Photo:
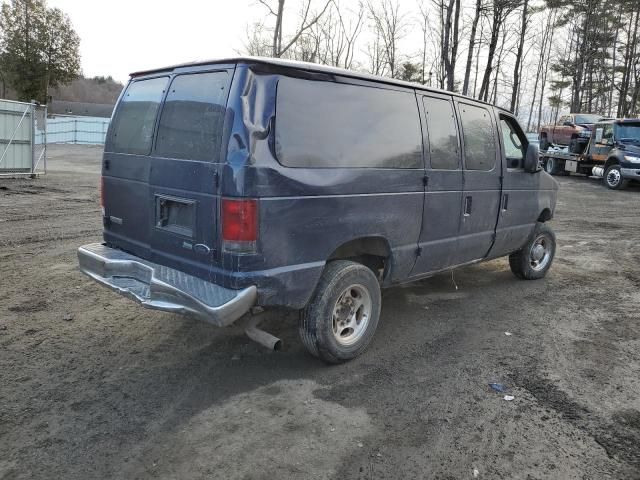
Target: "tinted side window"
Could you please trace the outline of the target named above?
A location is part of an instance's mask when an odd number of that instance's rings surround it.
[[[106,148],[107,151],[122,153],[147,155],[150,151],[157,112],[168,80],[167,76],[166,77],[137,81],[130,84],[120,102],[111,126],[109,143]]]
[[[277,91],[276,154],[279,162],[288,167],[369,167],[392,168],[422,168],[422,142],[419,115],[414,94],[384,89],[325,82],[286,78],[280,78]]]
[[[464,140],[465,162],[466,168],[470,170],[491,170],[495,166],[496,154],[496,143],[495,134],[489,111],[485,108],[464,104],[460,104],[461,120]]]
[[[453,170],[459,168],[459,153],[456,121],[452,103],[448,100],[444,99],[429,97],[423,97],[424,108],[425,110],[429,144],[430,161],[432,169],[448,169]]]
[[[211,72],[198,74],[180,75],[174,78],[161,113],[156,144],[155,154],[159,156],[182,159],[219,161],[220,151],[229,81],[227,72]]]

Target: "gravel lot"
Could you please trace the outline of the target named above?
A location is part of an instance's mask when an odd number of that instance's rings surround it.
[[[102,238],[98,198],[100,148],[67,146],[51,148],[50,173],[41,179],[0,180],[0,478],[86,479],[121,478],[319,479],[440,478],[554,478],[571,479],[640,478],[640,187],[614,192],[587,178],[560,177],[561,192],[554,222],[560,247],[548,278],[533,283],[516,280],[502,259],[385,291],[378,335],[365,355],[349,364],[328,368],[305,353],[297,338],[295,315],[274,314],[265,327],[284,339],[284,351],[270,354],[246,338],[237,328],[218,329],[181,317],[143,309],[92,282],[76,270],[76,247]],[[513,402],[488,387],[491,381],[506,384]]]

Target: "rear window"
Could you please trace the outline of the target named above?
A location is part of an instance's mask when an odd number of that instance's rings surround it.
[[[111,126],[110,141],[106,149],[113,152],[146,155],[150,152],[157,113],[168,81],[168,77],[163,77],[132,82],[128,87],[120,102]]]
[[[466,104],[460,104],[460,114],[464,139],[465,165],[468,170],[481,170],[488,171],[494,169],[496,158],[496,144],[495,133],[489,111],[483,107],[479,107]]]
[[[219,162],[228,90],[229,77],[227,71],[182,75],[175,77],[171,84],[160,118],[156,144],[155,155],[170,158],[210,161]]]
[[[575,122],[578,124],[594,124],[603,118],[599,115],[589,114],[582,114],[580,115],[576,115],[575,118]]]
[[[420,122],[415,96],[411,93],[385,89],[288,78],[279,79],[277,91],[276,144],[276,154],[280,163],[286,166],[314,168],[333,167],[423,168]]]

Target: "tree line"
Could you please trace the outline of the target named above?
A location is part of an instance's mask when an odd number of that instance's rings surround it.
[[[0,97],[5,98],[9,89],[13,90],[19,100],[28,101],[35,100],[43,103],[47,103],[51,89],[64,85],[79,77],[80,73],[79,37],[74,30],[69,17],[59,9],[47,7],[46,0],[11,0],[0,5]]]
[[[261,21],[248,25],[243,53],[308,61],[402,79],[468,95],[506,108],[518,115],[528,131],[537,130],[542,123],[556,121],[562,111],[586,112],[619,117],[637,116],[640,111],[640,52],[638,48],[640,0],[418,0],[414,2],[394,0],[257,0],[265,15]]]

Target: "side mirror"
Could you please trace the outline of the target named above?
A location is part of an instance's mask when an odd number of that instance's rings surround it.
[[[538,173],[541,169],[539,158],[539,148],[537,144],[529,143],[527,148],[523,166],[525,171],[529,173]]]

